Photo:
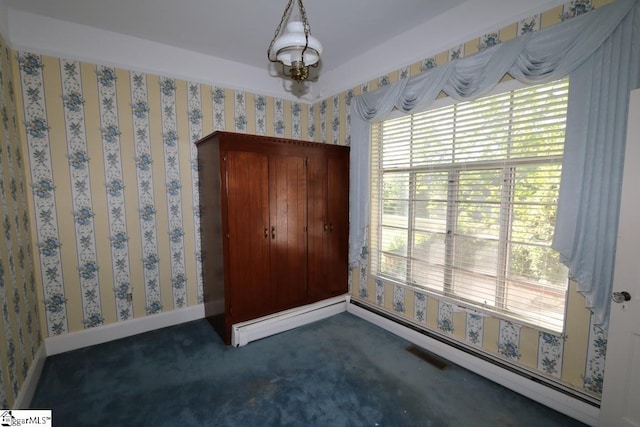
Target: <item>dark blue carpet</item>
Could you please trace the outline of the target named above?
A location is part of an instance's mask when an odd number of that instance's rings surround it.
[[[31,407],[53,409],[53,421],[56,426],[394,426],[571,426],[582,424],[454,365],[442,371],[408,352],[408,342],[347,313],[343,313],[322,321],[252,343],[242,348],[225,347],[206,320],[192,322],[50,357],[46,361]]]

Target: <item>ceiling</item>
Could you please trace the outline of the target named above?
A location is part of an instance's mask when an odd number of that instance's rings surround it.
[[[257,67],[265,67],[267,49],[287,4],[286,0],[36,0],[6,0],[7,5],[12,8],[162,43]],[[304,5],[310,24],[312,33],[323,44],[322,66],[325,71],[330,71],[350,59],[355,53],[368,50],[393,37],[437,16],[445,11],[461,4],[465,0],[403,0],[399,3],[386,0],[307,0]],[[292,10],[298,15],[297,5],[295,1]]]
[[[217,83],[230,88],[253,89],[257,93],[281,93],[283,85],[267,58],[267,49],[287,4],[285,0],[1,0],[8,8],[10,41],[20,48],[66,57],[125,66],[134,61],[137,69],[203,80],[212,79],[211,71],[215,66]],[[562,2],[557,0],[307,0],[304,4],[312,33],[323,45],[320,67],[316,72],[323,77],[315,85],[313,96],[308,95],[308,99],[331,95],[424,58],[501,27]],[[159,45],[149,45],[149,49],[135,40],[154,42],[180,49],[169,50],[164,59],[150,62]],[[120,38],[116,47],[109,33],[136,37],[127,41]],[[84,32],[81,28],[106,30],[112,33]],[[182,51],[197,53],[193,60]],[[223,77],[221,62],[227,69],[227,77]],[[297,3],[293,2],[293,13],[298,14]],[[194,64],[199,64],[202,70],[194,71]],[[66,23],[67,30],[59,29]]]

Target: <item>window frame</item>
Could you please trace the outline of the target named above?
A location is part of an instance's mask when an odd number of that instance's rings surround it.
[[[453,241],[459,233],[455,224],[449,223],[457,218],[457,209],[456,198],[450,194],[458,189],[460,172],[491,169],[502,170],[503,181],[509,183],[502,185],[502,195],[500,199],[500,218],[503,214],[512,215],[513,203],[507,202],[514,198],[516,169],[520,165],[532,166],[538,164],[562,164],[563,154],[537,158],[530,158],[518,160],[491,160],[483,162],[475,162],[471,169],[465,163],[457,164],[450,163],[436,164],[417,170],[411,167],[404,170],[398,168],[392,172],[409,174],[406,238],[406,253],[402,258],[406,259],[404,282],[389,274],[380,273],[382,255],[387,252],[382,249],[382,236],[384,204],[382,178],[384,174],[382,165],[374,166],[373,157],[376,150],[371,151],[371,191],[377,191],[376,201],[379,206],[371,206],[370,227],[378,226],[376,234],[378,241],[376,250],[378,271],[374,271],[372,255],[368,263],[372,276],[389,283],[412,288],[421,293],[434,295],[438,298],[474,312],[483,312],[522,325],[533,327],[534,329],[554,333],[561,333],[565,331],[569,283],[568,276],[564,289],[564,302],[562,323],[559,329],[529,319],[521,313],[507,308],[506,298],[508,271],[509,245],[511,241],[512,220],[500,220],[497,257],[499,264],[496,269],[495,306],[481,304],[455,294],[454,289],[453,276],[455,269],[455,246]],[[444,277],[442,292],[411,282],[411,268],[415,260],[413,256],[416,214],[413,212],[416,199],[416,175],[427,172],[445,171],[448,173],[447,198],[447,221],[445,231],[445,258],[443,266]],[[427,108],[407,114],[397,111],[390,115],[385,121],[409,116],[463,102],[446,97],[437,100]],[[508,80],[499,84],[483,98],[537,85],[526,85],[515,80]],[[382,121],[372,125],[372,135],[376,126],[381,126]],[[373,238],[370,232],[368,241],[371,248]],[[374,221],[373,213],[378,215]],[[503,194],[509,190],[512,194]]]

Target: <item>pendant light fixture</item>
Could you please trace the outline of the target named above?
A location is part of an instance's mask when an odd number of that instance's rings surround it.
[[[283,75],[297,81],[305,81],[309,76],[309,67],[317,67],[319,63],[322,47],[320,43],[315,37],[311,36],[310,27],[302,1],[303,0],[289,0],[288,4],[285,10],[268,49],[268,59],[273,62],[282,64]],[[294,1],[298,3],[300,15],[286,25],[284,30],[281,35],[282,27],[290,15],[292,6]]]

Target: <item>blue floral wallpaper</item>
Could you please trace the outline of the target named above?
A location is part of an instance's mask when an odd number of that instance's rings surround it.
[[[7,407],[13,402],[42,339],[72,332],[201,304],[202,296],[198,202],[197,156],[194,142],[215,129],[350,145],[350,103],[354,96],[490,47],[514,37],[570,19],[607,1],[577,0],[486,34],[311,105],[222,87],[28,52],[10,51],[2,40],[0,99],[3,123],[0,147],[0,189],[6,245],[0,245],[0,300],[2,304],[0,354],[0,405]],[[430,295],[370,278],[365,266],[350,280],[353,297],[378,305],[393,314],[490,352],[512,363],[520,364],[598,396],[601,390],[607,332],[589,329],[588,320],[576,328],[586,344],[572,336],[555,335],[474,313]],[[563,370],[565,355],[574,345],[581,356],[578,379]]]
[[[2,119],[2,125],[0,129],[0,201],[2,217],[3,242],[0,246],[0,303],[2,313],[0,319],[0,408],[9,408],[13,405],[42,341],[39,324],[38,298],[36,293],[35,278],[36,271],[32,258],[32,252],[23,153],[19,143],[17,124],[16,94],[11,69],[11,53],[4,39],[0,35],[0,104]],[[35,122],[32,129],[35,133],[41,126]],[[47,192],[46,183],[41,190]]]
[[[309,140],[315,126],[312,106],[286,100],[138,72],[25,52],[15,52],[22,121],[18,126],[24,136],[35,227],[35,261],[40,267],[35,279],[41,288],[43,325],[48,337],[187,307],[202,303],[198,198],[197,154],[194,142],[214,130],[226,130]]]

